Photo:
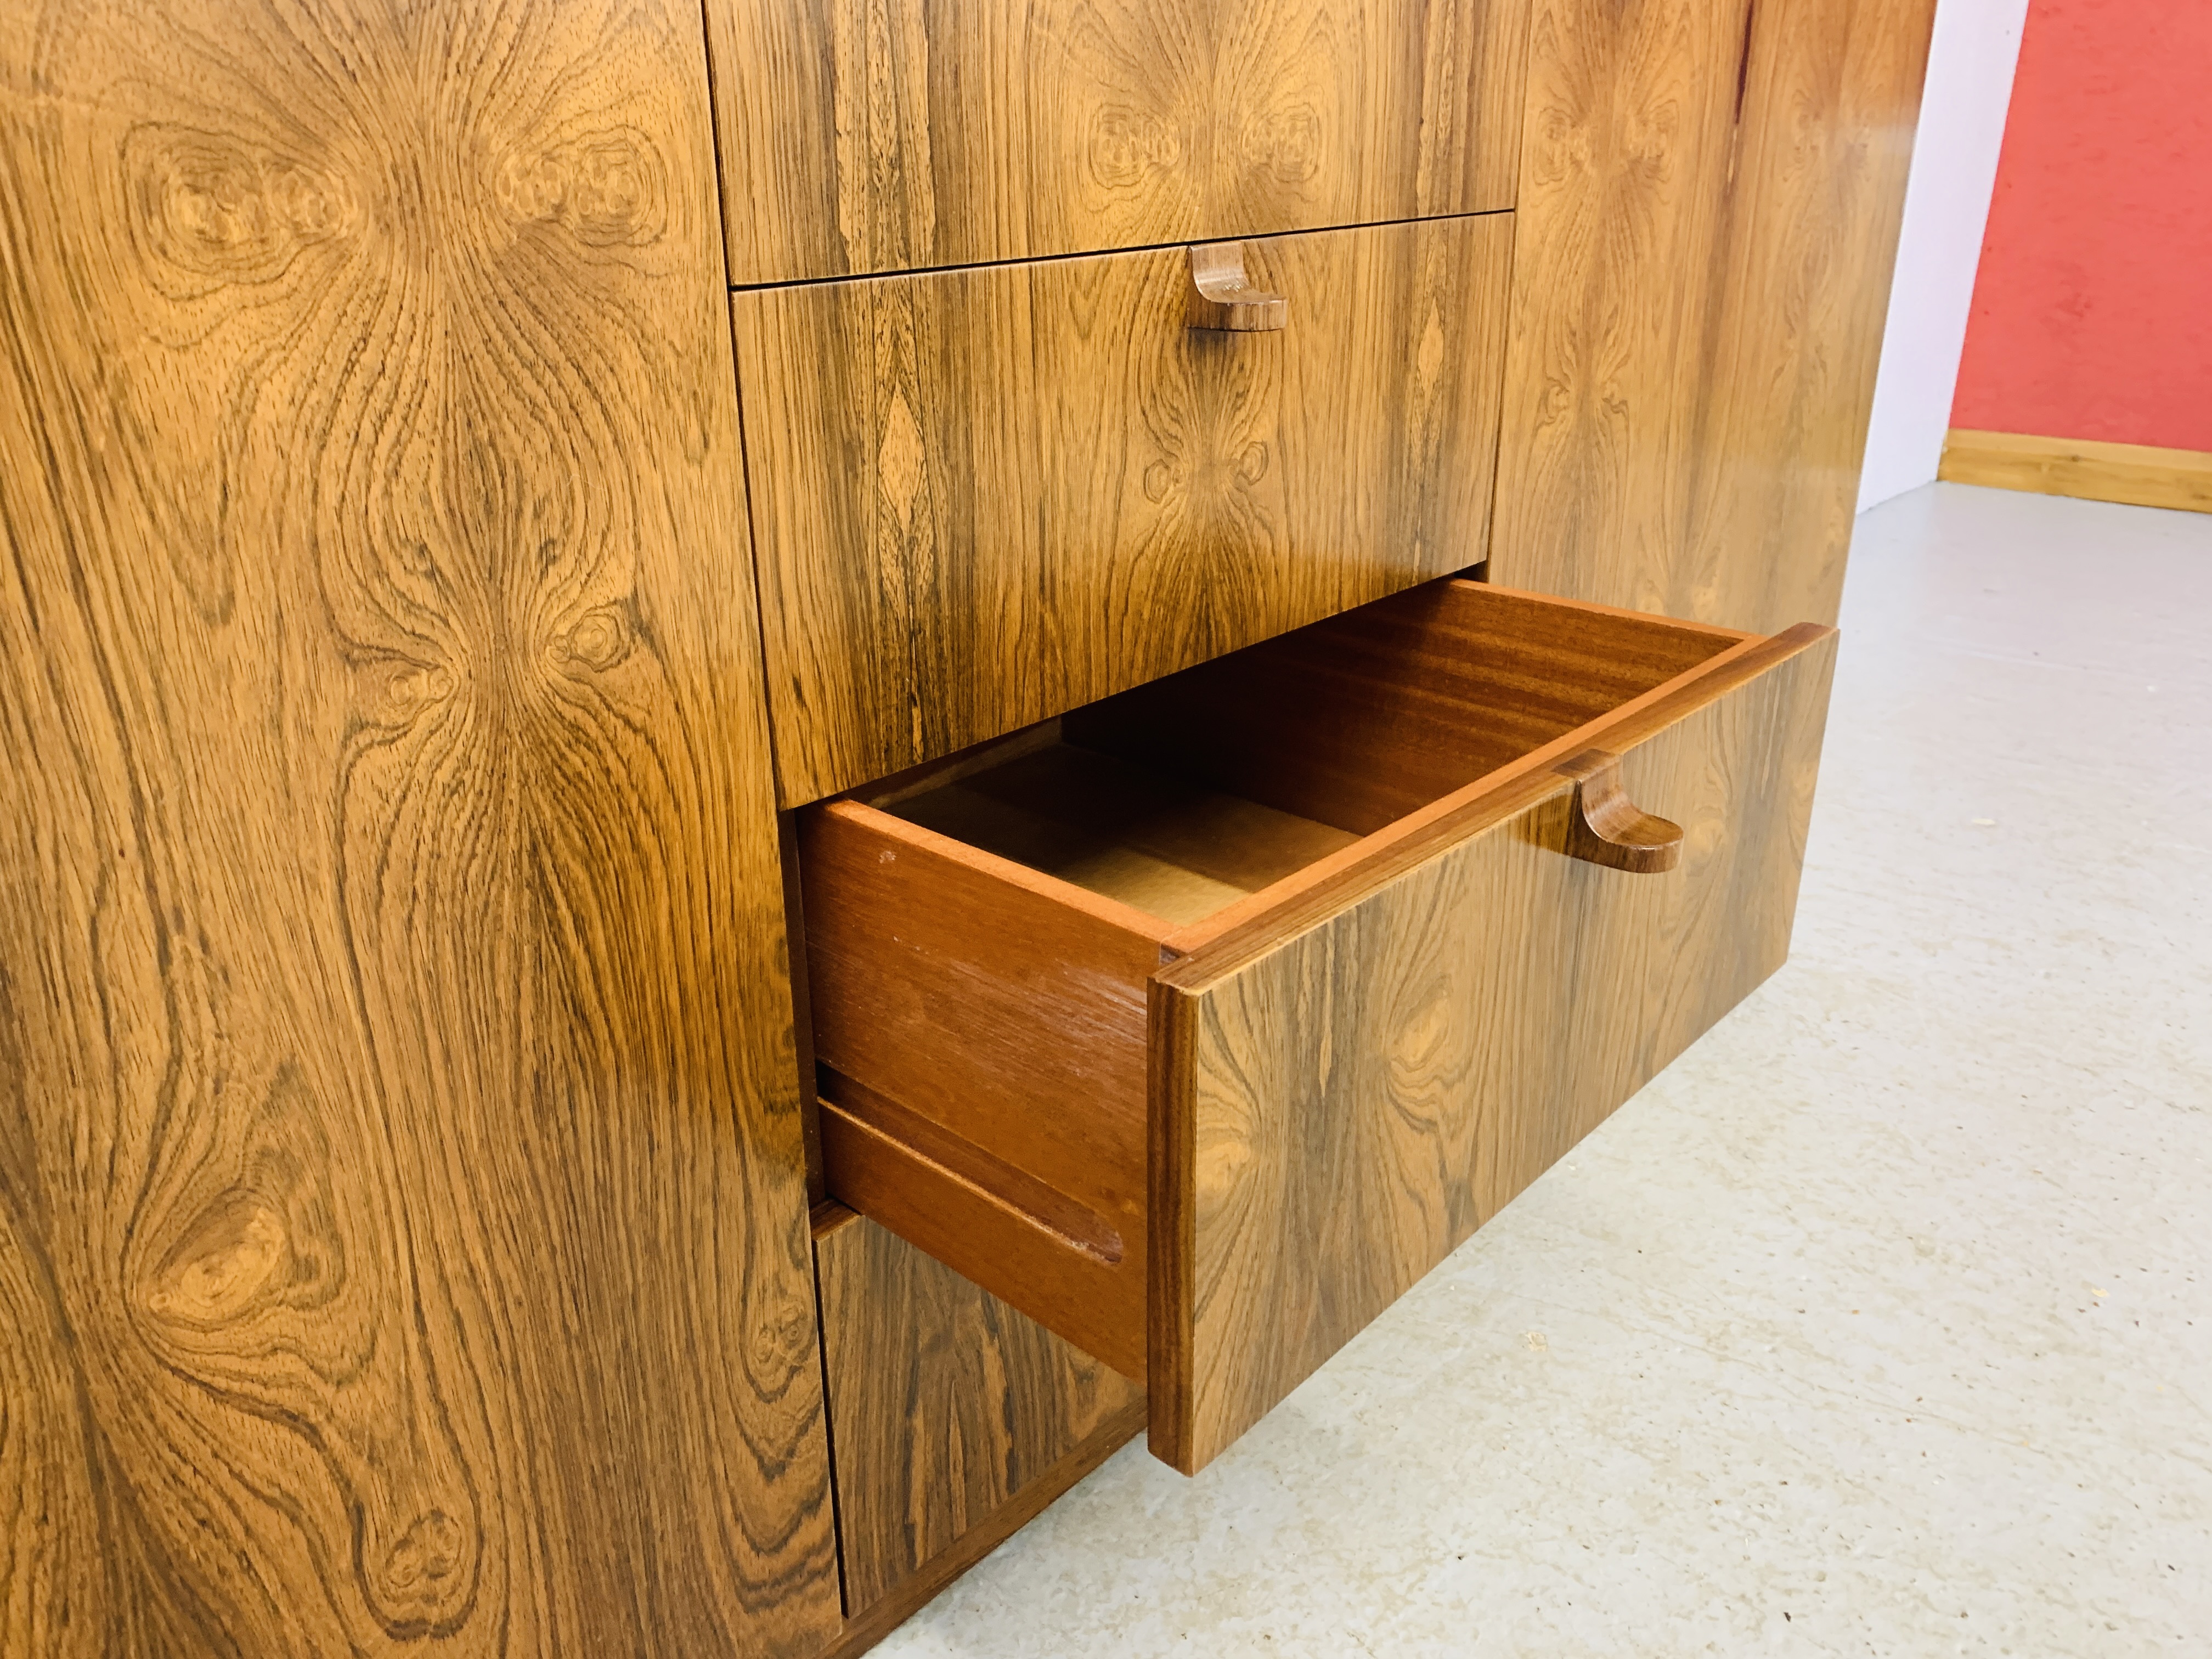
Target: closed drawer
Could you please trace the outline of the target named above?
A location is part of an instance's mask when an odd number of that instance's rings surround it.
[[[750,485],[781,799],[793,806],[961,749],[1482,559],[1495,445],[1510,215],[1247,241],[1241,246],[1249,283],[1284,299],[1286,326],[1250,334],[1193,327],[1193,260],[1185,248],[735,295]]]
[[[799,866],[830,1190],[1150,1389],[1152,1449],[1187,1472],[1203,1465],[1769,974],[1785,957],[1832,659],[1833,631],[1806,624],[1768,639],[1453,581],[1429,585],[1103,702],[957,761],[802,814]]]
[[[1508,208],[1514,198],[1521,119],[1526,0],[969,0],[960,5],[860,6],[850,0],[708,0],[731,277],[740,285],[963,264]]]

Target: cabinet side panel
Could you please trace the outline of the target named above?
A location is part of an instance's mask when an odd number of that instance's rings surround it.
[[[1935,0],[1764,0],[1754,21],[1733,214],[1716,292],[1711,380],[1692,453],[1693,509],[1681,573],[1669,584],[1669,611],[1764,630],[1805,619],[1833,623],[1839,607],[1927,59]]]
[[[1932,16],[1932,0],[1538,0],[1532,26],[1512,316],[1491,574],[1509,585],[1765,632],[1802,620],[1832,621],[1838,600]]]
[[[776,854],[698,12],[659,1],[394,8],[59,0],[0,18],[0,1459],[12,1511],[0,1574],[0,1643],[9,1653],[478,1655],[817,1651],[838,1621]]]
[[[1077,1449],[1142,1405],[1143,1390],[874,1223],[858,1217],[817,1241],[827,1383],[836,1456],[841,1550],[848,1616],[856,1618],[943,1555]]]

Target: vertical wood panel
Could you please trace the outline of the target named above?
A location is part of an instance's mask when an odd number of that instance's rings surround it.
[[[1563,787],[1264,954],[1212,967],[1203,949],[1163,970],[1154,981],[1156,1061],[1151,1357],[1152,1449],[1186,1472],[1208,1462],[1779,965],[1786,954],[1836,636],[1812,636],[1755,678],[1628,747],[1621,773],[1632,799],[1685,828],[1682,866],[1663,875],[1631,875],[1562,856],[1571,790]]]
[[[1535,0],[1492,575],[1505,584],[1762,631],[1836,615],[1932,15],[1929,0]]]
[[[1693,510],[1687,554],[1668,593],[1673,611],[1763,629],[1807,618],[1832,623],[1841,599],[1936,0],[1760,0],[1752,38],[1733,213],[1717,292],[1717,328],[1705,420],[1694,450]]]
[[[1530,33],[1521,185],[1490,575],[1505,585],[1664,612],[1689,508],[1682,464],[1694,417],[1710,268],[1719,236],[1723,190],[1733,142],[1734,62],[1752,0],[1534,0]]]
[[[943,266],[1510,207],[1514,197],[1526,0],[978,0],[935,6],[896,0],[708,0],[715,62],[731,269],[740,285]]]
[[[854,1217],[817,1241],[824,1346],[837,1468],[841,1548],[848,1614],[857,1618],[1079,1449],[1142,1405],[1141,1389],[874,1223]]]
[[[703,58],[696,10],[646,3],[416,7],[58,0],[0,20],[0,503],[9,548],[0,581],[0,1643],[10,1654],[806,1653],[836,1632],[836,1607],[765,726],[760,704]]]

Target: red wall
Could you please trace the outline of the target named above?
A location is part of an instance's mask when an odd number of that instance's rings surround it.
[[[2212,451],[2212,0],[2031,0],[1953,414],[1955,428]]]

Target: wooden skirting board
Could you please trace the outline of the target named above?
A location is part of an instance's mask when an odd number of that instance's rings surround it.
[[[2203,512],[2212,511],[2212,453],[2150,447],[1953,428],[1948,435],[1938,477],[1946,481],[2130,504]]]

